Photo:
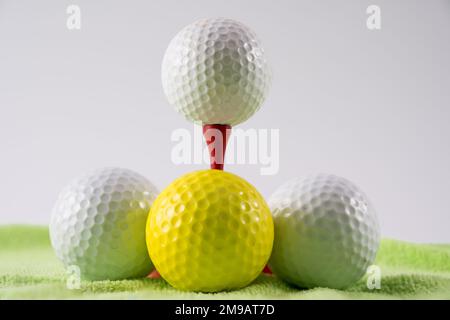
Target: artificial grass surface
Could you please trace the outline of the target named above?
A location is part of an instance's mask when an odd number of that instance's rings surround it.
[[[381,244],[376,263],[382,269],[381,288],[371,290],[367,288],[365,278],[346,290],[337,290],[322,288],[303,290],[288,285],[273,276],[262,275],[249,286],[240,290],[213,294],[182,292],[174,289],[161,279],[144,279],[113,281],[82,282],[80,290],[67,290],[65,272],[61,264],[56,258],[50,245],[47,228],[34,226],[1,226],[0,231],[0,299],[403,299],[450,299],[450,244],[415,244],[394,240],[384,239]]]

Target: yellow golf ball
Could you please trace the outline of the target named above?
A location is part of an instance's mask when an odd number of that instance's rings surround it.
[[[147,223],[146,238],[150,256],[157,270],[166,281],[174,287],[182,290],[210,292],[241,288],[249,284],[261,273],[271,254],[274,235],[274,228],[271,213],[264,199],[254,187],[243,179],[233,174],[217,170],[202,170],[183,175],[170,184],[154,201]]]

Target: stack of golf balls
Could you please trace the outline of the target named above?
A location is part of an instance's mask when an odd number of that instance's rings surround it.
[[[151,258],[162,277],[175,287],[184,290],[212,292],[243,287],[255,279],[262,271],[269,258],[273,243],[273,223],[269,208],[257,190],[242,178],[217,170],[207,170],[188,174],[176,180],[160,194],[151,210],[147,227],[147,242]],[[165,53],[162,66],[162,81],[164,90],[169,102],[188,120],[201,125],[222,125],[233,126],[245,121],[259,109],[266,96],[270,81],[270,74],[263,49],[254,32],[240,22],[229,19],[201,19],[187,26],[174,37]]]
[[[292,180],[283,185],[269,198],[269,207],[257,190],[246,181],[233,174],[216,170],[204,170],[187,174],[175,180],[158,197],[156,188],[147,179],[130,170],[118,168],[104,168],[76,179],[62,191],[53,211],[50,226],[51,241],[57,255],[67,267],[72,266],[79,268],[81,277],[88,280],[122,279],[146,276],[153,268],[151,257],[158,271],[174,287],[185,290],[212,292],[243,287],[256,278],[270,257],[269,264],[275,274],[285,281],[301,287],[316,287],[345,288],[360,279],[375,257],[379,242],[379,227],[373,207],[364,193],[348,180],[332,175],[320,175]]]
[[[130,170],[118,168],[105,168],[90,173],[75,180],[62,191],[53,211],[50,226],[51,241],[57,255],[66,267],[77,267],[82,278],[90,280],[111,280],[144,277],[155,267],[164,279],[174,287],[183,290],[209,292],[237,289],[247,285],[257,278],[267,263],[275,275],[288,283],[305,288],[318,287],[345,288],[358,281],[375,258],[380,238],[379,228],[375,212],[366,195],[350,181],[337,176],[324,174],[291,180],[277,189],[267,203],[254,186],[236,175],[218,170],[204,170],[188,173],[175,180],[159,194],[153,184],[141,175]],[[236,125],[246,120],[260,108],[270,83],[270,74],[261,44],[249,28],[232,19],[202,19],[184,28],[171,42],[163,60],[162,71],[163,87],[169,101],[187,119],[198,124]]]

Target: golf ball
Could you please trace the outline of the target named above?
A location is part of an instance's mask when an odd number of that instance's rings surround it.
[[[54,207],[50,224],[50,234],[51,242],[57,256],[67,268],[78,268],[81,278],[91,280],[113,280],[146,276],[151,271],[153,266],[147,252],[145,236],[145,224],[151,205],[157,194],[157,189],[144,177],[130,170],[118,168],[104,168],[85,175],[75,180],[62,190]]]
[[[164,91],[169,101],[177,110],[189,120],[198,124],[225,124],[234,126],[248,119],[259,109],[266,96],[270,83],[270,74],[263,49],[254,32],[241,23],[230,19],[217,18],[199,20],[187,26],[179,32],[171,42],[165,54],[162,65],[162,82]]]
[[[174,287],[182,290],[212,292],[240,288],[250,283],[260,274],[268,260],[272,249],[274,228],[271,213],[264,199],[252,185],[236,175],[218,170],[203,170],[187,174],[175,180],[158,196],[153,205],[147,223],[147,244],[151,258],[162,277]]]
[[[269,263],[272,270],[279,277],[292,284],[305,288],[316,287],[344,288],[358,281],[365,273],[368,266],[372,264],[375,258],[379,243],[380,236],[379,227],[374,209],[362,191],[349,181],[343,178],[332,175],[323,174],[300,179],[294,179],[279,187],[269,199],[269,204],[274,218],[275,232],[274,247]]]

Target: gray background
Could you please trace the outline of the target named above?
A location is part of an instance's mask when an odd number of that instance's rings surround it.
[[[47,223],[52,205],[60,189],[75,176],[92,168],[107,166],[129,167],[145,175],[161,189],[182,173],[205,167],[201,165],[174,165],[170,158],[173,145],[169,137],[175,128],[194,129],[166,103],[160,82],[160,64],[166,46],[177,31],[197,18],[223,16],[242,21],[258,33],[266,49],[274,75],[273,84],[268,100],[254,117],[242,124],[241,128],[280,128],[280,172],[273,176],[260,176],[258,165],[234,165],[227,168],[252,182],[266,197],[288,178],[316,172],[329,172],[344,176],[358,184],[370,197],[378,212],[384,236],[424,242],[450,242],[449,194],[450,190],[449,150],[450,90],[450,1],[237,1],[96,1],[0,0],[0,223]],[[82,30],[69,32],[66,27],[66,7],[70,4],[80,5],[82,12]],[[382,12],[382,30],[370,32],[366,27],[366,7],[371,4],[380,5]]]

